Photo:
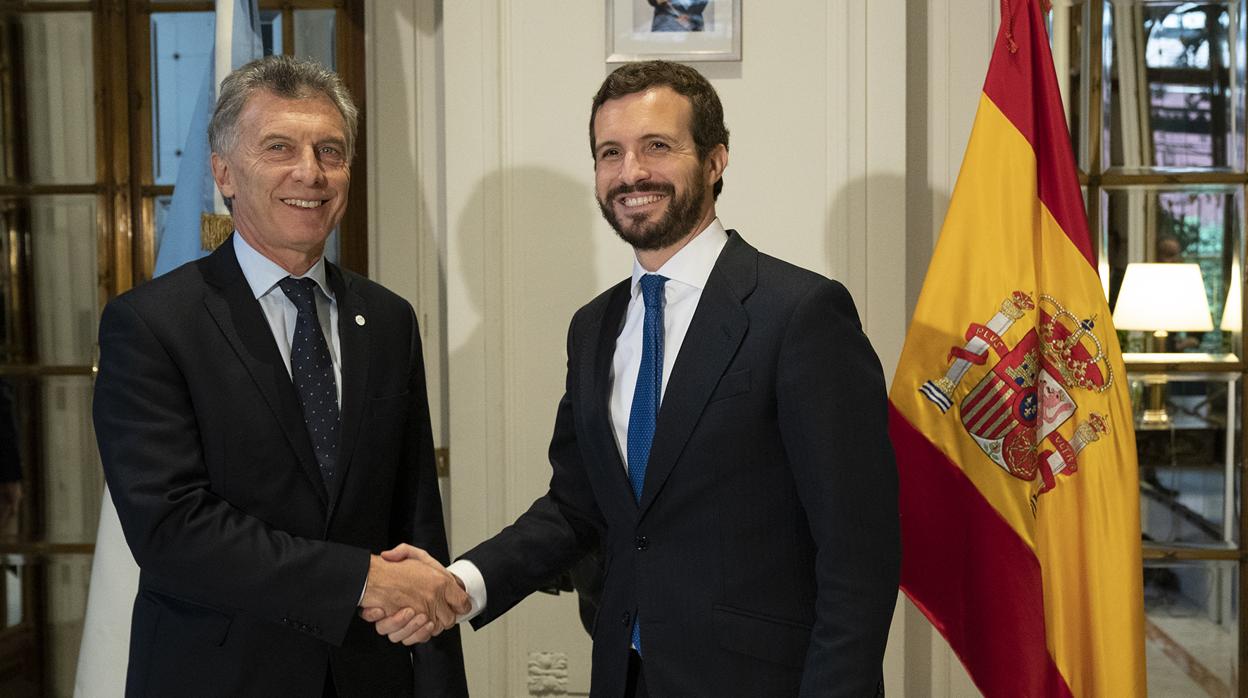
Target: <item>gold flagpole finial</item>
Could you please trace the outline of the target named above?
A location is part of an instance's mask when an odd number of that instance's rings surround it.
[[[211,252],[223,243],[233,231],[232,217],[228,214],[219,214],[201,213],[201,246],[203,250]]]

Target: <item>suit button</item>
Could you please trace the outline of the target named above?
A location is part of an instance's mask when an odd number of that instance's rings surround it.
[[[637,536],[634,541],[637,551],[645,551],[648,547],[648,540],[646,536]]]
[[[622,615],[621,620],[621,624],[626,627],[631,625],[630,622],[631,616],[630,618],[630,613],[626,611]]]

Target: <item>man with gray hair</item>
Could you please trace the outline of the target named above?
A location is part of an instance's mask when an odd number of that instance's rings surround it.
[[[344,216],[358,111],[337,75],[314,63],[273,55],[250,63],[226,78],[209,128],[213,177],[230,206],[235,232],[215,252],[113,299],[102,314],[94,418],[104,469],[127,541],[142,571],[133,617],[126,695],[318,695],[459,696],[467,693],[455,615],[469,610],[467,596],[442,566],[448,553],[434,461],[420,335],[412,308],[401,297],[324,259],[326,239]],[[355,614],[358,605],[385,608],[445,631],[418,651],[390,643]],[[374,554],[407,541],[428,553],[391,563]]]

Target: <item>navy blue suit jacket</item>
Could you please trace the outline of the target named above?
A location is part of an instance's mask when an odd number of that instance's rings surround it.
[[[611,364],[629,298],[628,280],[610,289],[576,312],[569,330],[566,390],[558,408],[550,452],[553,471],[548,492],[510,527],[462,556],[479,566],[487,586],[487,607],[474,626],[489,623],[598,544],[604,557],[605,581],[593,630],[592,696],[616,698],[624,691],[632,620],[639,614],[646,681],[652,695],[692,697],[874,696],[880,683],[882,658],[898,587],[900,552],[896,470],[888,437],[885,386],[880,364],[861,328],[852,300],[841,284],[760,253],[733,231],[708,280],[671,373],[661,406],[640,503],[635,502],[613,434],[608,408]]]
[[[454,629],[416,651],[389,642],[356,616],[356,606],[367,575],[369,554],[408,541],[445,561],[448,553],[434,463],[421,342],[410,304],[369,280],[327,263],[327,277],[337,299],[342,370],[341,448],[334,488],[327,488],[319,472],[296,393],[264,315],[245,280],[229,240],[215,252],[124,294],[107,304],[100,325],[100,364],[93,415],[105,473],[126,538],[142,571],[131,633],[127,695],[320,695],[330,666],[340,691],[348,695],[467,695],[459,636]]]

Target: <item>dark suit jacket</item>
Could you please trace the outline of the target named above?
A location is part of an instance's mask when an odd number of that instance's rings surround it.
[[[406,540],[445,561],[448,554],[433,455],[421,344],[415,317],[408,303],[373,282],[327,263],[327,277],[337,299],[342,367],[341,449],[335,488],[329,492],[320,476],[296,393],[262,311],[245,280],[229,239],[216,252],[121,295],[106,306],[100,326],[100,368],[95,391],[94,418],[104,469],[126,538],[142,571],[134,608],[127,695],[320,696],[330,665],[341,695],[413,695],[467,695],[459,636],[452,630],[416,652],[390,643],[355,615],[367,573],[370,554]]]
[[[548,492],[509,528],[462,556],[479,566],[487,586],[487,607],[474,626],[489,623],[600,541],[607,575],[593,632],[592,696],[605,698],[623,695],[632,620],[639,612],[646,683],[653,696],[875,696],[898,583],[900,556],[896,471],[886,430],[886,395],[880,364],[862,331],[851,298],[840,284],[758,252],[732,231],[707,283],[673,368],[661,406],[640,504],[635,502],[613,434],[608,409],[612,358],[629,299],[628,280],[612,288],[576,312],[569,329],[566,392],[559,405],[550,452],[553,473]]]

